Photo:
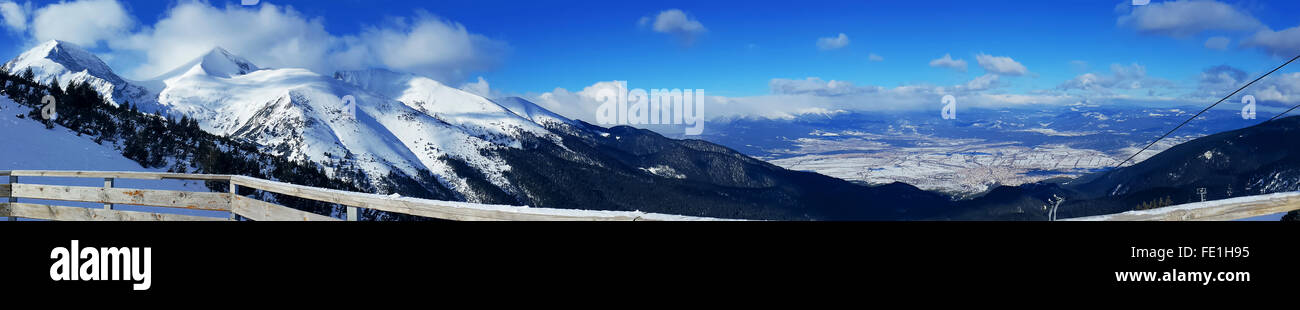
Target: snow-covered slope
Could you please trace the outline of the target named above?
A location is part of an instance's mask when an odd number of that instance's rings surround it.
[[[197,74],[225,78],[241,75],[260,70],[257,66],[245,59],[234,55],[222,48],[218,47],[170,71],[143,83],[154,91],[159,92],[165,88],[165,84],[161,82],[189,75]]]
[[[465,177],[448,164],[448,159],[463,162],[494,185],[509,193],[516,192],[502,175],[510,166],[483,151],[495,148],[519,148],[523,134],[556,142],[560,138],[539,124],[569,121],[535,105],[511,101],[512,110],[486,98],[444,85],[429,78],[383,70],[340,72],[331,77],[296,68],[265,69],[218,47],[150,81],[128,81],[117,75],[95,55],[75,45],[60,41],[49,41],[26,52],[5,65],[6,70],[20,73],[30,68],[39,81],[47,82],[57,78],[63,86],[72,81],[86,81],[107,98],[119,102],[129,100],[146,112],[159,111],[165,115],[186,116],[197,120],[203,130],[219,135],[251,141],[270,153],[291,159],[318,163],[326,167],[355,166],[376,180],[394,172],[413,176],[424,170],[431,172],[444,185],[472,202],[476,194],[470,191]],[[349,95],[355,102],[343,102]]]
[[[647,131],[624,126],[602,128],[579,121],[570,121],[525,101],[503,99],[503,104],[425,78],[380,70],[341,72],[327,77],[301,68],[262,69],[217,48],[153,81],[142,84],[156,91],[156,106],[170,117],[188,116],[200,129],[260,148],[259,156],[318,164],[328,175],[308,179],[316,182],[333,176],[364,189],[430,196],[467,202],[601,210],[642,211],[715,217],[771,219],[879,219],[924,218],[950,202],[943,197],[905,185],[861,187],[839,179],[790,171],[701,140],[675,140]],[[208,163],[212,170],[224,171],[236,169]],[[862,207],[862,201],[871,201],[881,207]],[[130,138],[146,139],[139,130]],[[908,205],[905,216],[898,208]],[[353,178],[367,176],[370,182]],[[224,150],[208,149],[205,154]],[[101,73],[111,79],[111,71]]]
[[[42,43],[1,66],[0,68],[15,75],[19,75],[30,69],[35,80],[43,84],[48,84],[57,79],[60,88],[66,88],[69,83],[75,82],[88,83],[109,101],[115,105],[125,101],[129,101],[149,107],[152,95],[150,91],[115,74],[106,64],[93,54],[74,44],[55,40]]]
[[[522,117],[544,126],[552,124],[574,124],[572,120],[555,113],[539,106],[534,103],[519,97],[506,97],[504,98],[498,98],[494,100],[499,105]]]
[[[15,117],[31,109],[13,102],[5,96],[0,95],[0,145],[8,146],[0,149],[0,170],[78,170],[101,171],[138,171],[163,172],[162,169],[144,169],[136,162],[126,158],[110,144],[97,144],[89,136],[80,136],[62,126],[47,130],[41,122]],[[116,187],[192,191],[209,191],[201,182],[176,180],[123,180],[117,180]],[[227,216],[225,212],[167,208],[144,207],[119,205],[114,208],[121,210],[222,217]],[[102,179],[25,177],[21,181],[43,184],[77,186],[102,186]],[[99,208],[102,204],[58,202],[57,205]],[[20,199],[20,202],[41,202],[37,200]]]
[[[416,176],[421,169],[433,173],[441,183],[472,202],[475,198],[466,181],[443,157],[463,161],[493,184],[510,193],[515,192],[502,174],[509,166],[499,159],[486,156],[484,150],[502,147],[519,148],[522,133],[557,140],[556,136],[541,126],[485,98],[446,86],[427,78],[379,70],[341,72],[330,78],[302,69],[260,69],[255,65],[218,48],[148,83],[158,91],[157,101],[167,112],[195,118],[204,130],[219,135],[252,141],[273,154],[326,165],[355,165],[377,180],[393,171]],[[348,96],[356,100],[350,104],[343,99]]]
[[[423,113],[457,126],[470,133],[479,134],[515,136],[519,130],[543,137],[551,135],[546,129],[529,119],[519,115],[489,99],[455,88],[446,86],[435,80],[424,77],[378,69],[358,71],[347,71],[335,73],[335,78],[381,96],[399,101]]]

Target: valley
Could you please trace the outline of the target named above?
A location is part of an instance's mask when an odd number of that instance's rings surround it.
[[[273,179],[298,179],[379,194],[526,207],[647,212],[720,218],[794,220],[1045,219],[1047,198],[1068,197],[1060,212],[1065,217],[1120,212],[1154,200],[1189,202],[1188,188],[1135,187],[1133,180],[1099,182],[1112,173],[1146,165],[1147,159],[1213,134],[1255,125],[1263,120],[1242,119],[1236,113],[1208,113],[1118,170],[1111,167],[1189,115],[1190,107],[1103,106],[1090,104],[964,110],[958,120],[945,120],[924,112],[850,112],[779,119],[751,118],[714,120],[702,137],[681,137],[625,126],[606,128],[561,116],[520,97],[488,99],[421,76],[379,69],[321,74],[297,68],[261,68],[219,47],[149,82],[120,79],[92,54],[64,41],[48,41],[4,64],[8,96],[31,108],[45,92],[69,101],[56,123],[105,143],[146,168],[222,174],[257,174]],[[1293,188],[1292,170],[1261,170],[1234,183],[1210,182],[1229,191],[1213,197],[1272,192]],[[1227,161],[1232,152],[1200,149],[1194,155],[1206,161]],[[1176,167],[1165,167],[1159,172],[1172,178],[1197,179]],[[311,211],[337,217],[338,206],[310,206]],[[142,143],[146,135],[165,135],[167,139]],[[401,219],[375,213],[368,219]],[[221,162],[222,158],[239,161],[237,167]]]
[[[28,119],[51,128],[64,127],[99,140],[144,167],[184,172],[246,175],[310,186],[430,199],[543,208],[631,211],[736,219],[811,220],[894,220],[933,217],[950,203],[944,197],[903,183],[869,187],[814,173],[788,170],[706,141],[672,139],[651,131],[624,126],[605,128],[565,118],[521,98],[488,99],[424,77],[380,69],[336,72],[329,76],[298,68],[261,68],[218,47],[161,76],[144,82],[120,79],[93,54],[65,41],[48,41],[4,64],[5,94],[27,109],[39,108],[40,97],[50,93],[60,101],[59,120]],[[338,217],[339,206],[313,204],[303,210]],[[410,219],[379,213],[362,214],[365,219]],[[293,206],[292,199],[258,194],[262,198]],[[144,89],[144,94],[115,92],[108,89]]]
[[[714,134],[704,137],[789,169],[815,172],[852,181],[875,185],[903,182],[927,190],[945,193],[956,200],[973,198],[999,186],[1013,186],[1051,180],[1063,180],[1113,168],[1121,161],[1138,152],[1144,144],[1187,117],[1186,108],[1111,108],[1077,105],[1034,109],[978,110],[965,112],[959,121],[947,122],[925,113],[877,113],[861,112],[823,117],[812,117],[789,120],[737,120],[714,126]],[[1172,146],[1212,133],[1249,125],[1251,120],[1234,119],[1227,112],[1201,118],[1174,136],[1166,138],[1139,155],[1127,165],[1144,160]]]

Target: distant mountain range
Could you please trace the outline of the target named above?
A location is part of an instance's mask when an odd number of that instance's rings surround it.
[[[1159,107],[1115,104],[1107,105],[1079,103],[1068,105],[1026,105],[1002,108],[965,108],[956,120],[941,119],[938,110],[924,111],[843,112],[830,115],[808,115],[787,119],[736,119],[711,121],[710,128],[700,138],[730,147],[789,169],[811,171],[866,184],[907,183],[962,199],[977,197],[998,186],[1013,186],[1060,178],[1072,178],[1112,168],[1155,138],[1187,119],[1199,108],[1190,106]],[[1242,119],[1238,112],[1241,107],[1226,103],[1220,108],[1205,114],[1135,158],[1140,161],[1176,144],[1210,134],[1255,125],[1264,119]]]
[[[1055,198],[1064,198],[1058,209],[1057,219],[1107,214],[1186,203],[1300,190],[1300,145],[1288,142],[1300,139],[1300,116],[1291,116],[1245,128],[1210,135],[1179,144],[1134,165],[1086,175],[1057,183],[1041,183],[999,187],[980,197],[958,203],[953,213],[939,217],[943,219],[1016,220],[1041,220],[1046,218],[1050,209],[1048,201]]]
[[[1109,156],[1123,154],[1185,113],[1180,109],[1115,111],[1096,107],[1070,106],[1066,112],[1009,113],[1005,111],[965,112],[961,121],[945,122],[874,119],[857,114],[780,121],[734,120],[715,125],[705,138],[745,150],[750,155],[705,140],[673,139],[651,131],[624,126],[605,128],[561,116],[519,97],[488,99],[424,77],[385,70],[343,71],[327,76],[296,68],[262,68],[219,47],[148,82],[124,80],[91,53],[67,42],[49,41],[0,66],[10,74],[66,89],[72,83],[88,85],[108,103],[185,119],[176,123],[255,147],[256,156],[273,156],[285,166],[312,164],[329,177],[366,190],[437,199],[550,208],[639,211],[725,218],[793,220],[915,220],[920,219],[1045,220],[1051,199],[1061,199],[1058,218],[1103,214],[1195,201],[1215,199],[1300,189],[1300,145],[1286,142],[1300,140],[1300,118],[1294,117],[1190,140],[1130,167],[1107,169]],[[1081,178],[1045,178],[1012,186],[989,185],[989,189],[963,199],[897,182],[864,185],[811,172],[793,171],[750,156],[768,158],[862,152],[869,154],[912,148],[928,153],[928,148],[958,145],[992,137],[1012,138],[1023,144],[1022,150],[1007,149],[1004,142],[978,146],[992,151],[947,151],[944,158],[967,158],[973,163],[1025,150],[1049,154],[1073,148],[1101,150],[1086,161],[1067,151],[1071,163],[1062,167],[1060,158],[1045,161],[1028,151],[1030,162],[1050,163],[1048,172]],[[1235,123],[1216,122],[1211,126],[1191,130],[1195,137]],[[237,158],[245,151],[234,145],[219,147]],[[400,184],[395,187],[368,187],[364,184]],[[122,124],[152,121],[143,116]],[[156,130],[121,130],[129,133],[160,132]],[[875,167],[855,167],[873,174]],[[221,167],[211,163],[198,167]]]
[[[786,170],[706,141],[669,139],[649,131],[625,127],[604,128],[562,117],[521,98],[490,99],[449,87],[429,78],[383,70],[347,71],[328,76],[297,68],[262,68],[219,47],[151,81],[129,81],[118,76],[93,54],[65,41],[44,42],[1,67],[17,76],[30,71],[35,81],[65,87],[71,82],[88,83],[113,105],[129,103],[142,111],[187,118],[206,132],[256,145],[261,151],[295,162],[313,163],[326,171],[359,170],[362,174],[332,174],[337,178],[365,178],[376,184],[394,176],[420,181],[418,193],[407,192],[398,194],[461,201],[575,209],[626,210],[730,218],[820,220],[912,219],[936,216],[950,204],[945,197],[903,184],[868,187],[813,173]]]

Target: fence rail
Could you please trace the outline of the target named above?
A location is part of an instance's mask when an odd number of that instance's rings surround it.
[[[1170,206],[1154,209],[1066,219],[1072,221],[1220,221],[1241,219],[1259,216],[1282,213],[1300,209],[1300,192],[1288,192],[1271,194],[1248,196]]]
[[[346,216],[347,220],[357,220],[359,208],[451,220],[600,221],[664,221],[717,220],[719,219],[626,211],[603,211],[532,208],[524,206],[491,205],[421,199],[342,191],[297,185],[243,176],[140,172],[16,170],[0,172],[0,176],[8,176],[9,184],[0,184],[0,197],[8,197],[7,202],[0,202],[0,217],[82,221],[104,220],[115,221],[190,221],[233,220],[236,215],[256,221],[334,221],[341,220],[235,194],[239,186],[296,197],[347,206]],[[118,179],[215,181],[228,183],[230,191],[225,193],[119,188],[114,185]],[[230,211],[229,218],[132,211],[115,210],[114,206],[118,204],[217,211]],[[104,187],[69,186],[23,183],[19,177],[55,177],[104,179]],[[17,202],[19,198],[59,201],[99,203],[105,204],[102,209]]]
[[[140,172],[14,170],[0,172],[0,177],[8,176],[9,184],[0,184],[0,197],[7,198],[7,202],[0,202],[0,217],[82,221],[199,221],[232,220],[237,215],[254,221],[336,221],[341,220],[235,194],[239,186],[301,198],[346,206],[346,220],[357,220],[360,208],[440,219],[461,220],[589,221],[687,221],[720,219],[625,211],[604,211],[532,208],[523,206],[491,205],[397,197],[317,188],[242,176]],[[1066,219],[1072,221],[1155,221],[1232,220],[1300,210],[1300,192],[1241,197],[1172,206],[1154,209]],[[229,183],[230,192],[222,193],[122,188],[114,187],[117,179],[213,181]],[[229,217],[213,217],[136,211],[114,210],[118,204],[231,212]],[[104,179],[104,187],[48,185],[20,182],[20,177],[51,177]],[[19,198],[55,201],[103,203],[102,209],[17,202]]]

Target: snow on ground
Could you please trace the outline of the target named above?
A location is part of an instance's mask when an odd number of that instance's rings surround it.
[[[831,134],[823,131],[813,131],[809,136],[793,139],[794,146],[788,149],[770,150],[773,156],[760,158],[790,170],[810,171],[846,180],[861,181],[869,184],[908,183],[924,190],[944,192],[960,199],[984,192],[999,185],[1013,186],[1061,177],[1074,177],[1113,167],[1122,160],[1135,153],[1145,145],[1132,145],[1114,150],[1104,150],[1076,147],[1066,144],[1041,144],[1029,145],[1016,141],[1002,141],[971,138],[950,138],[891,130],[884,134],[850,131]],[[1172,146],[1194,139],[1198,135],[1184,135],[1163,140],[1125,164],[1130,165],[1148,158]],[[1087,136],[1095,133],[1087,132],[1061,131],[1040,129],[1020,130],[1052,136]]]
[[[1119,150],[1117,154],[1139,154],[1124,165],[1127,167],[1145,160],[1169,148],[1195,139],[1201,137],[1201,135],[1185,135],[1183,136],[1172,136],[1161,140],[1154,144],[1148,149],[1139,153],[1146,144],[1128,146]]]
[[[1300,192],[1285,192],[1279,193],[1238,197],[1225,199],[1190,203],[1165,207],[1156,209],[1142,210],[1111,214],[1086,217],[1072,220],[1079,220],[1102,221],[1109,220],[1122,214],[1129,215],[1144,215],[1168,213],[1182,210],[1184,211],[1229,204],[1255,203],[1276,200],[1293,199],[1298,196],[1300,196]],[[1285,213],[1270,214],[1240,219],[1236,221],[1279,221]]]
[[[801,138],[797,140],[799,150],[789,150],[789,154],[809,154],[777,159],[767,158],[772,163],[791,170],[812,171],[841,179],[862,181],[870,184],[907,183],[925,190],[939,191],[955,195],[959,198],[983,192],[998,185],[1016,185],[1035,182],[1057,177],[1072,177],[1115,165],[1119,160],[1101,151],[1075,148],[1063,145],[1043,145],[1028,147],[1012,142],[989,142],[977,139],[953,139],[934,137],[913,137],[915,146],[897,146],[875,140],[875,136],[863,134],[862,138],[834,139]]]
[[[503,175],[511,167],[483,151],[498,148],[519,148],[521,135],[528,134],[560,143],[560,138],[539,125],[568,120],[525,101],[508,101],[508,108],[486,98],[445,85],[428,78],[382,70],[347,71],[328,76],[297,68],[263,69],[218,47],[150,81],[124,81],[96,56],[73,44],[49,40],[6,65],[9,72],[20,72],[29,68],[43,81],[56,78],[63,82],[75,77],[90,79],[102,94],[112,93],[114,98],[129,98],[144,111],[158,110],[170,116],[185,115],[196,120],[202,129],[213,134],[252,141],[272,155],[330,165],[336,163],[353,164],[377,182],[395,170],[413,176],[421,169],[430,171],[447,187],[473,201],[478,198],[466,181],[443,160],[443,156],[465,162],[508,193],[516,190]]]
[[[150,95],[145,89],[131,84],[113,72],[106,64],[93,54],[74,44],[55,40],[49,40],[25,52],[19,56],[4,64],[3,69],[16,74],[30,68],[37,81],[45,85],[57,79],[61,87],[66,88],[71,82],[81,82],[88,83],[114,105],[124,100],[129,100],[138,104]]]
[[[494,102],[522,117],[542,125],[551,124],[573,124],[572,120],[550,111],[522,98],[516,97],[496,98]]]
[[[539,125],[486,98],[443,85],[431,79],[400,73],[378,70],[339,72],[333,77],[320,75],[304,69],[261,69],[217,48],[207,55],[160,77],[153,87],[160,87],[158,99],[161,105],[196,119],[204,130],[220,135],[252,140],[272,154],[292,159],[326,163],[343,159],[350,160],[377,181],[394,169],[415,176],[418,169],[425,169],[439,177],[444,184],[473,202],[475,198],[467,182],[440,158],[445,156],[461,160],[483,173],[488,180],[510,193],[513,188],[503,174],[510,168],[499,159],[485,155],[483,150],[500,147],[520,147],[519,137],[524,132],[558,141],[558,137]]]
[[[653,167],[643,167],[639,169],[655,175],[667,178],[684,179],[687,177],[682,174],[677,172],[669,166],[663,165],[658,165]]]
[[[95,144],[91,138],[77,135],[68,129],[57,126],[53,129],[46,129],[42,123],[28,119],[20,119],[15,115],[28,113],[29,108],[21,106],[4,96],[0,96],[0,146],[0,170],[75,170],[164,172],[160,169],[145,169],[135,162],[125,158],[113,146]],[[207,192],[207,188],[201,182],[174,180],[140,180],[118,179],[114,187],[129,188]],[[78,178],[20,177],[19,183],[47,184],[52,185],[102,187],[103,179]],[[228,212],[119,205],[114,206],[119,210],[220,217],[228,217]],[[19,199],[19,202],[37,203],[67,206],[102,208],[102,204]]]

